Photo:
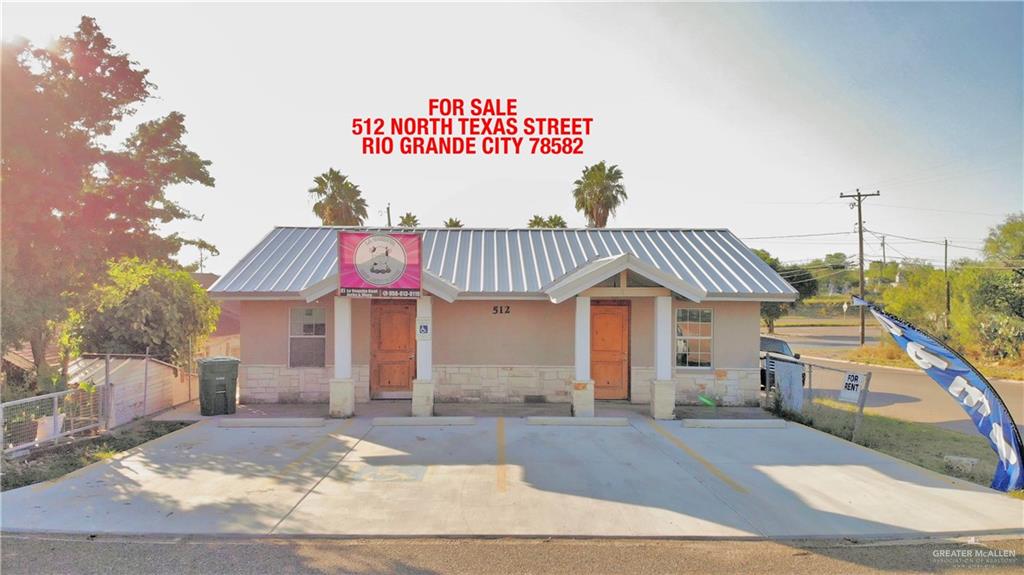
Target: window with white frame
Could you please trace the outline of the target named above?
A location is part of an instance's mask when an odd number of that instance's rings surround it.
[[[297,307],[290,310],[289,344],[289,367],[324,367],[326,352],[326,313],[323,307]]]
[[[676,352],[675,366],[680,367],[687,367],[710,368],[712,364],[713,314],[712,309],[678,308],[676,312],[676,337],[675,344]]]

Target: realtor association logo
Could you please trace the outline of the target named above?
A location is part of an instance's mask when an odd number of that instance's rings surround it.
[[[365,282],[377,286],[385,286],[393,283],[402,276],[406,268],[408,259],[406,251],[403,245],[390,235],[373,235],[365,238],[357,246],[354,253],[354,262],[356,271]]]
[[[421,238],[419,234],[407,233],[380,233],[349,231],[340,231],[338,239],[339,289],[338,294],[353,297],[412,298],[421,296]]]

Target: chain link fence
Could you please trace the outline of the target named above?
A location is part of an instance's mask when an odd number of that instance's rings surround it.
[[[777,414],[806,424],[849,440],[855,440],[863,418],[863,409],[868,396],[867,382],[870,378],[870,371],[840,369],[793,358],[789,356],[767,353],[764,361],[765,371],[765,389],[768,408]],[[855,389],[843,389],[851,386],[851,380]]]

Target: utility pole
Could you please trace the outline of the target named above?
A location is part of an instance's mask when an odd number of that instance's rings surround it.
[[[948,330],[949,326],[949,317],[951,310],[951,288],[948,273],[948,238],[944,238],[944,268],[945,292],[946,299],[945,303],[944,328]]]
[[[882,262],[880,277],[880,280],[884,281],[885,279],[887,261],[886,258],[885,239],[886,239],[885,235],[881,235],[881,240]]]
[[[859,263],[859,294],[862,300],[865,295],[864,247],[863,238],[863,228],[862,203],[864,198],[876,196],[880,196],[880,191],[868,194],[862,194],[858,188],[855,194],[840,194],[840,198],[852,198],[856,200],[856,204],[858,219]],[[865,306],[858,306],[860,311],[860,345],[863,346],[865,342]],[[852,203],[850,207],[855,207]]]
[[[390,203],[388,203],[386,207],[387,221],[387,226],[390,227],[392,226]]]

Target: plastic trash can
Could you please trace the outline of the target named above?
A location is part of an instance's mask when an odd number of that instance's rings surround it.
[[[201,415],[205,416],[214,415],[233,414],[236,410],[236,394],[239,359],[231,357],[215,357],[199,359],[200,407]]]

